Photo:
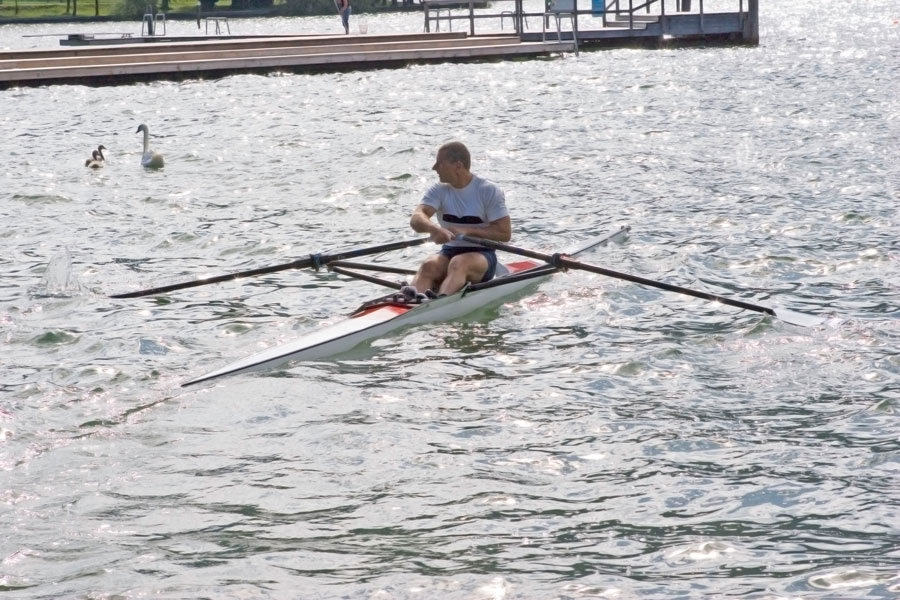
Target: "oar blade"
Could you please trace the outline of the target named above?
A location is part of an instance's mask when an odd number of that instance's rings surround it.
[[[827,321],[827,318],[809,314],[801,313],[782,308],[775,308],[774,311],[776,317],[787,323],[803,327],[816,327],[821,325]]]

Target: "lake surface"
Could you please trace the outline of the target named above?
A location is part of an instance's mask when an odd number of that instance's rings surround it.
[[[0,91],[0,273],[0,588],[5,598],[284,598],[446,599],[900,598],[900,248],[897,241],[900,194],[900,9],[889,0],[853,1],[839,6],[802,0],[796,3],[763,1],[760,47],[601,51],[549,60],[433,65],[345,74],[256,76],[98,88],[58,86]],[[143,299],[112,300],[108,294],[287,262],[306,255],[414,238],[407,218],[436,176],[430,169],[438,145],[453,138],[469,144],[475,171],[505,188],[517,245],[553,252],[625,223],[633,228],[628,240],[586,257],[609,268],[758,304],[826,317],[824,325],[805,329],[771,317],[578,271],[561,274],[509,302],[462,320],[405,330],[340,358],[183,389],[180,382],[338,319],[382,289],[325,272],[291,271]],[[0,47],[54,44],[45,25],[0,27]],[[140,168],[142,121],[168,164],[158,173]],[[414,267],[434,246],[407,249],[376,260]],[[108,165],[96,172],[83,167],[93,146],[108,147]],[[422,15],[390,15],[387,20],[420,29]],[[317,24],[300,19],[286,22],[300,30]]]

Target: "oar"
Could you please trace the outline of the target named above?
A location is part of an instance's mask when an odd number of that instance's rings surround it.
[[[430,238],[420,238],[376,246],[327,255],[315,254],[303,259],[299,259],[288,263],[206,278],[139,291],[111,295],[110,298],[133,298],[160,294],[182,289],[223,282],[240,278],[267,274],[290,269],[298,269],[312,267],[316,269],[334,261],[374,254],[420,245],[427,242]]]
[[[498,242],[466,235],[458,235],[456,239],[478,244],[487,247],[544,261],[558,268],[567,268],[587,271],[610,277],[621,279],[664,290],[679,293],[773,316],[792,324],[803,326],[814,326],[822,323],[826,319],[783,309],[776,310],[772,308],[723,297],[717,295],[682,287],[629,274],[618,272],[593,265],[569,259],[560,254],[549,255],[508,245]]]

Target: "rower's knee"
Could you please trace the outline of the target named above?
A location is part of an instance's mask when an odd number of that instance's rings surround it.
[[[487,260],[481,253],[475,252],[459,254],[451,260],[448,266],[448,278],[459,279],[457,280],[476,282],[480,281],[489,267]]]
[[[447,273],[448,264],[446,258],[438,255],[427,259],[421,264],[415,277],[416,285],[422,290],[432,288],[436,288],[445,277]]]
[[[448,266],[446,261],[441,257],[432,257],[428,259],[421,265],[420,272],[432,278],[442,278],[446,274]]]

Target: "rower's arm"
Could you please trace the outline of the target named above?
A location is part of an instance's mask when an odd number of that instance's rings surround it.
[[[420,204],[414,211],[410,220],[410,225],[412,229],[418,233],[422,233],[429,234],[432,242],[440,244],[446,243],[453,239],[453,232],[443,228],[437,223],[431,220],[437,209],[425,204]]]
[[[411,228],[418,233],[430,234],[432,242],[444,244],[450,241],[455,235],[462,234],[470,235],[500,242],[508,242],[511,238],[511,217],[506,216],[491,222],[486,226],[479,227],[456,224],[445,229],[431,219],[437,211],[431,206],[421,203],[414,211],[410,221]]]
[[[508,242],[511,238],[511,220],[509,216],[506,216],[491,222],[485,227],[477,227],[462,225],[454,225],[448,228],[453,234],[464,234],[500,242]]]
[[[439,226],[431,220],[436,211],[433,207],[423,204],[419,204],[414,211],[410,220],[410,225],[413,230],[418,233],[430,233]]]

